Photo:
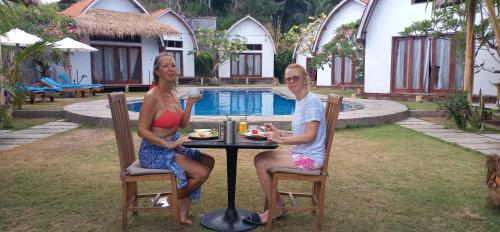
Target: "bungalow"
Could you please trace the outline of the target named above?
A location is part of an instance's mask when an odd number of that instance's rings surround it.
[[[177,13],[170,9],[163,9],[152,13],[152,16],[162,23],[169,25],[179,32],[177,35],[163,35],[161,38],[161,45],[160,50],[165,51],[175,57],[177,66],[177,73],[180,83],[185,82],[191,83],[194,82],[195,74],[195,60],[193,51],[198,49],[196,38],[194,32],[186,21]]]
[[[363,14],[360,26],[357,33],[357,39],[365,43],[365,93],[386,94],[419,94],[423,95],[448,94],[452,88],[463,89],[463,66],[456,54],[456,47],[452,36],[433,38],[429,36],[413,36],[405,37],[398,34],[414,22],[430,18],[432,7],[427,5],[427,0],[371,0]],[[500,75],[481,71],[475,74],[473,88],[473,94],[478,94],[480,88],[484,95],[496,96],[497,91],[493,83],[500,83]],[[476,64],[484,63],[485,67],[499,66],[486,51],[481,51],[476,58]],[[488,52],[497,52],[492,50]]]
[[[368,0],[343,0],[333,8],[319,28],[319,32],[316,36],[312,50],[313,54],[321,53],[324,45],[331,41],[335,34],[336,29],[343,24],[354,22],[359,19],[360,19],[367,4]],[[359,86],[363,84],[355,81],[355,69],[350,57],[342,57],[332,54],[332,62],[323,66],[317,70],[316,85],[319,86]]]
[[[245,83],[272,83],[274,80],[274,57],[276,53],[276,49],[272,37],[263,25],[251,16],[246,16],[232,25],[228,31],[228,37],[235,36],[237,35],[247,39],[247,50],[237,54],[233,54],[229,62],[224,63],[219,66],[219,77],[222,83],[237,83],[241,82]]]
[[[77,24],[77,28],[82,37],[81,41],[97,49],[97,52],[88,53],[73,53],[70,57],[70,62],[72,66],[72,76],[77,78],[82,83],[101,83],[120,86],[131,85],[149,85],[153,79],[152,71],[154,58],[159,52],[159,37],[165,35],[174,35],[178,32],[171,27],[154,19],[138,1],[134,0],[81,0],[60,13],[74,18]]]

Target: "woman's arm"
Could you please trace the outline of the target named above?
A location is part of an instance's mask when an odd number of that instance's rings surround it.
[[[187,100],[185,109],[183,113],[181,122],[179,125],[180,128],[185,128],[189,122],[190,120],[191,113],[192,107],[197,100],[201,99],[201,95],[200,95],[196,97],[188,97]]]
[[[284,144],[288,144],[292,145],[299,144],[304,144],[313,142],[316,138],[317,135],[320,122],[318,121],[312,121],[306,123],[306,131],[304,134],[298,135],[292,135],[291,132],[278,130],[273,133],[267,138],[277,143]]]
[[[183,141],[165,141],[155,134],[153,132],[151,129],[151,125],[155,117],[156,113],[156,101],[155,96],[151,93],[147,93],[144,98],[141,110],[139,114],[138,124],[137,125],[138,135],[142,138],[147,140],[151,143],[156,145],[165,147],[171,149],[177,148]]]

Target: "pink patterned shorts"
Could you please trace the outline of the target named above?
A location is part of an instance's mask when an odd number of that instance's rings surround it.
[[[293,160],[296,167],[303,170],[308,171],[313,171],[322,168],[323,164],[321,163],[319,163],[303,154],[295,154],[290,152],[290,154]]]

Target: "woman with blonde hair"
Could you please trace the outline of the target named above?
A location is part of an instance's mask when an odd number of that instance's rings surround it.
[[[179,192],[178,199],[167,199],[168,204],[173,200],[179,200],[180,217],[181,223],[188,224],[192,224],[187,215],[192,200],[200,199],[200,187],[207,179],[214,166],[214,160],[211,156],[204,154],[197,150],[183,147],[182,143],[191,141],[185,136],[180,136],[179,128],[185,128],[189,122],[191,113],[192,107],[202,96],[189,97],[186,101],[186,106],[183,112],[176,96],[175,86],[177,81],[176,64],[174,58],[166,53],[162,53],[155,58],[154,65],[154,78],[152,88],[146,93],[139,116],[137,128],[139,136],[143,138],[140,146],[139,155],[140,164],[143,168],[162,169],[166,169],[175,173],[177,178]]]
[[[283,167],[296,168],[304,170],[317,170],[322,167],[325,156],[326,122],[324,108],[323,104],[318,96],[309,92],[308,87],[309,79],[306,71],[300,64],[289,64],[285,71],[285,80],[288,88],[295,96],[296,100],[296,104],[290,131],[281,130],[277,128],[270,123],[265,123],[266,131],[266,137],[270,140],[280,144],[293,145],[288,149],[270,150],[257,154],[254,159],[256,170],[266,197],[269,202],[272,199],[271,195],[272,179],[271,174],[267,171],[272,167]],[[257,224],[266,224],[268,217],[268,210],[261,214],[254,213],[244,219],[247,222]],[[271,217],[278,218],[284,214],[283,210],[277,210],[276,214]],[[284,205],[278,193],[277,202],[278,205]]]

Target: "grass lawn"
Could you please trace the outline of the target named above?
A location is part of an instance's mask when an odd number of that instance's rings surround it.
[[[23,105],[21,110],[62,110],[64,106],[79,102],[85,101],[100,100],[107,99],[107,93],[97,93],[96,96],[87,96],[84,98],[72,98],[56,97],[54,101],[55,102],[42,102],[38,100],[41,100],[37,98],[37,102],[35,104],[31,104],[27,103]],[[144,97],[145,92],[129,92],[128,94],[127,92],[127,97]]]
[[[29,128],[34,126],[39,125],[58,120],[59,119],[51,118],[14,118],[11,123],[12,125],[12,127],[8,127],[0,128],[0,129],[13,130],[19,130]]]
[[[395,125],[385,126],[338,130],[330,163],[331,173],[327,186],[324,231],[500,231],[500,211],[490,206],[487,200],[487,191],[484,181],[484,157],[478,153],[461,148]],[[119,179],[119,168],[114,131],[106,129],[80,128],[59,134],[1,153],[0,180],[0,231],[119,231],[121,223],[120,203],[121,199],[121,185]],[[225,150],[203,149],[217,158],[215,169],[202,189],[202,200],[192,206],[194,226],[186,227],[186,231],[205,231],[199,223],[199,218],[203,213],[226,206],[226,169]],[[236,199],[237,207],[258,211],[262,210],[264,199],[253,165],[254,150],[241,150],[239,154]],[[143,213],[136,217],[130,217],[129,226],[130,231],[170,231],[173,219],[170,213]],[[276,231],[311,231],[313,219],[309,214],[289,213],[275,223]],[[286,183],[282,187],[291,186],[295,190],[310,189],[310,186],[294,183]],[[166,187],[163,183],[139,186],[146,189]],[[265,231],[263,226],[255,231]]]
[[[433,102],[424,102],[406,101],[396,101],[399,103],[404,105],[408,107],[409,110],[439,110],[439,106],[437,103]]]

